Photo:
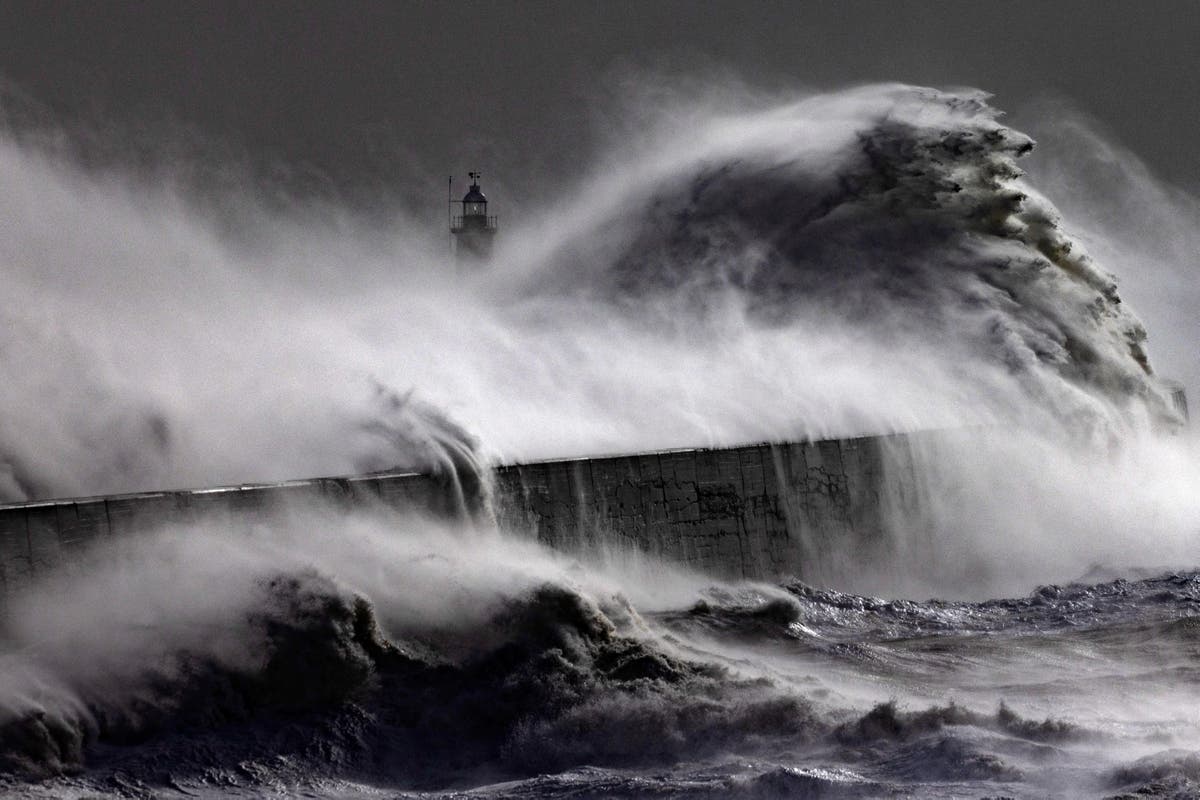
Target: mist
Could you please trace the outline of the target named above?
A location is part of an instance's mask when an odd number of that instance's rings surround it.
[[[443,781],[496,769],[472,751],[481,746],[491,759],[502,745],[514,751],[505,760],[550,763],[556,748],[599,747],[622,758],[636,757],[637,743],[607,744],[587,726],[564,737],[542,739],[534,724],[574,726],[572,714],[600,726],[627,716],[679,714],[684,727],[678,747],[703,743],[714,729],[753,726],[756,705],[807,707],[741,677],[676,663],[686,649],[643,618],[642,614],[688,606],[722,583],[628,553],[586,562],[489,528],[470,528],[381,508],[340,509],[301,503],[235,530],[207,519],[101,543],[65,569],[39,580],[5,605],[5,651],[0,656],[0,767],[21,774],[43,775],[79,770],[94,743],[165,740],[135,757],[171,770],[188,769],[206,759],[170,735],[213,724],[267,722],[261,730],[213,742],[213,752],[279,745],[271,714],[327,714],[324,726],[340,755],[326,767],[363,771],[376,755],[371,748],[397,748],[381,774],[408,783],[424,773]],[[606,671],[622,667],[615,658],[652,658],[679,687],[658,686],[637,696],[608,695]],[[519,711],[494,733],[487,729],[481,697],[497,712],[514,701]],[[328,709],[340,702],[379,702],[388,707],[364,722],[351,704],[347,716]],[[789,602],[781,589],[762,585],[744,602],[762,604],[761,595]],[[748,707],[750,719],[720,719],[717,714]],[[513,696],[511,701],[488,695],[492,683]],[[688,699],[689,687],[707,697]]]
[[[0,497],[10,500],[267,481],[405,467],[436,470],[467,461],[485,463],[937,429],[992,431],[969,444],[917,452],[927,502],[918,517],[901,509],[891,522],[897,549],[917,555],[886,577],[869,565],[830,572],[844,588],[911,594],[1017,591],[1091,567],[1183,559],[1200,520],[1197,459],[1155,368],[1159,338],[1121,299],[1127,284],[1162,324],[1170,374],[1191,379],[1180,326],[1190,304],[1170,305],[1171,286],[1184,281],[1182,233],[1158,236],[1152,270],[1146,244],[1084,202],[1082,238],[1017,166],[1034,142],[1001,124],[984,94],[893,84],[797,97],[766,96],[715,86],[625,98],[604,153],[553,201],[503,228],[494,262],[476,270],[454,264],[441,237],[395,209],[364,216],[320,200],[282,205],[247,178],[215,197],[188,185],[186,162],[153,170],[87,167],[15,130],[0,143],[1,266],[8,295],[0,356],[7,379],[0,389]],[[1180,219],[1188,198],[1163,191],[1130,159],[1124,182],[1164,211],[1156,225]],[[1109,254],[1123,270],[1122,289],[1108,271]],[[1068,185],[1065,167],[1049,180],[1050,190]]]
[[[1068,216],[1073,233],[1121,280],[1122,292],[1152,333],[1154,360],[1159,373],[1184,385],[1190,398],[1200,392],[1200,361],[1195,357],[1198,317],[1192,312],[1200,302],[1200,282],[1196,281],[1200,243],[1194,222],[1200,209],[1196,195],[1171,183],[1173,176],[1157,174],[1139,156],[1110,135],[1103,125],[1061,97],[1045,98],[1017,111],[1019,117],[1035,125],[1041,146],[1031,155],[1028,167],[1032,178]]]
[[[1189,692],[1173,671],[1189,659],[1187,632],[1163,603],[1143,619],[1154,652],[1129,655],[1113,640],[1090,641],[1075,625],[1129,608],[1136,592],[1154,592],[1163,584],[1065,587],[1067,605],[1046,607],[1035,602],[1064,590],[1050,586],[1028,599],[971,604],[909,603],[814,590],[797,582],[778,586],[719,582],[627,553],[576,558],[500,532],[363,507],[353,511],[299,504],[239,530],[203,521],[105,541],[65,569],[40,579],[7,605],[6,650],[0,657],[0,765],[18,777],[58,778],[36,784],[50,793],[113,785],[142,774],[203,795],[255,794],[259,781],[340,796],[486,782],[564,771],[633,770],[669,763],[755,764],[784,748],[792,758],[823,759],[833,745],[842,759],[870,766],[881,750],[899,760],[899,774],[934,779],[1027,780],[1040,789],[1063,783],[1083,763],[1095,771],[1088,788],[1136,756],[1154,757],[1166,743],[1195,746],[1195,725],[1168,723]],[[974,760],[948,777],[939,750],[917,746],[925,733],[988,741],[1005,759]],[[938,629],[939,664],[922,662],[923,637]],[[1044,628],[1039,647],[1013,645],[1024,627]],[[1045,683],[1064,657],[1076,667],[1070,679]],[[1021,710],[1047,715],[1046,721],[1023,717],[1003,704],[1015,694]],[[1105,680],[1125,681],[1118,697]]]

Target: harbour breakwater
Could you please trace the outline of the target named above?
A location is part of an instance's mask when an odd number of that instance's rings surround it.
[[[70,565],[73,557],[99,541],[198,520],[230,526],[249,525],[266,514],[293,505],[316,502],[350,507],[376,505],[444,517],[472,513],[473,497],[491,495],[483,513],[494,514],[500,528],[564,551],[624,550],[662,558],[717,577],[773,579],[792,574],[818,580],[835,552],[843,554],[882,543],[889,513],[913,503],[911,435],[752,445],[725,449],[695,449],[497,466],[481,488],[454,476],[401,472],[194,490],[157,492],[0,505],[0,597],[9,596],[44,573]]]

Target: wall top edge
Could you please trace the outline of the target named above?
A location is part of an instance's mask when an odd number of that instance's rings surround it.
[[[170,497],[232,494],[282,488],[297,488],[317,485],[325,481],[344,481],[357,482],[393,478],[421,477],[422,473],[410,471],[384,471],[375,473],[340,476],[325,476],[268,483],[245,483],[214,487],[177,489],[103,495],[52,498],[16,503],[0,503],[0,512],[21,509],[31,510],[40,508],[114,501],[134,501]]]
[[[409,470],[385,471],[362,474],[315,477],[268,483],[244,483],[213,487],[172,489],[118,494],[54,498],[14,503],[0,503],[0,512],[114,501],[133,501],[169,497],[232,494],[283,488],[298,488],[318,485],[325,481],[367,482],[385,479],[422,477],[427,474]],[[492,470],[498,472],[549,464],[570,464],[643,457],[693,453],[730,452],[765,447],[883,439],[910,434],[899,432],[895,433],[793,440],[761,441],[726,447],[680,448],[624,453],[603,454],[566,458],[550,458],[491,466]]]

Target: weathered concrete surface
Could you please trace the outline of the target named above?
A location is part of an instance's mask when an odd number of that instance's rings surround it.
[[[883,526],[884,440],[878,437],[804,443],[768,444],[721,450],[692,450],[511,466],[496,469],[497,507],[504,526],[534,532],[541,542],[562,550],[589,550],[628,546],[711,574],[729,577],[767,578],[801,574],[825,560],[825,551],[834,542],[841,549],[880,540]]]
[[[905,437],[877,437],[802,443],[768,444],[717,450],[690,450],[507,466],[494,469],[495,509],[501,526],[563,550],[632,549],[675,561],[717,576],[760,578],[800,575],[817,580],[834,557],[881,541],[888,498],[886,470],[898,468],[885,454]],[[293,502],[328,501],[350,505],[368,502],[443,515],[462,511],[461,497],[447,478],[411,473],[394,473],[193,491],[161,492],[0,506],[0,596],[16,591],[40,574],[70,563],[72,555],[93,542],[202,518],[235,525]]]
[[[351,506],[373,503],[442,515],[454,513],[453,493],[447,479],[414,473],[394,473],[345,478],[324,478],[283,483],[45,501],[32,503],[0,505],[0,597],[10,594],[41,574],[70,565],[72,554],[109,537],[135,535],[173,524],[184,524],[201,519],[220,525],[250,525],[256,519],[293,504],[319,502]]]

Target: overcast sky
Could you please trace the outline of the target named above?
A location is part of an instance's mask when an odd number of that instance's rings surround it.
[[[583,2],[327,2],[72,2],[0,0],[0,77],[67,126],[84,121],[146,129],[169,124],[338,185],[384,187],[412,196],[441,185],[446,173],[482,168],[511,202],[547,191],[586,155],[597,115],[619,80],[649,71],[671,75],[727,73],[764,87],[833,88],[856,82],[894,80],[940,86],[971,85],[991,91],[1013,123],[1038,136],[1040,99],[1065,97],[1147,161],[1158,174],[1193,190],[1199,187],[1200,0],[1181,2],[897,2]]]

